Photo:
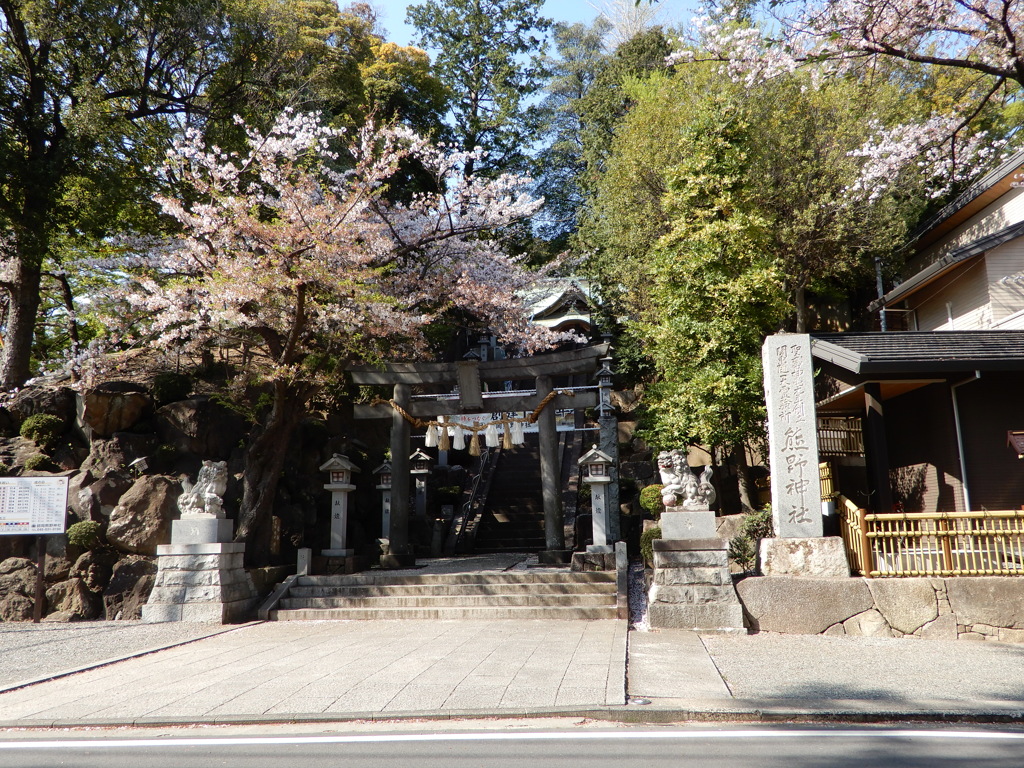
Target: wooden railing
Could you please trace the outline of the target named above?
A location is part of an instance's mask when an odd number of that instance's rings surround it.
[[[854,417],[831,416],[817,418],[817,437],[820,456],[864,456],[862,423],[860,418]]]
[[[840,495],[837,505],[841,530],[852,571],[870,577],[1024,575],[1024,510],[1003,511],[875,514],[859,508]]]

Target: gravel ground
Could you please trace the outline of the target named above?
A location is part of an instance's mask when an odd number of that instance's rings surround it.
[[[702,640],[735,698],[829,699],[859,699],[897,703],[921,700],[975,703],[979,702],[1024,703],[1024,645],[963,641],[940,642],[911,638],[854,638],[763,633],[747,636],[702,635]]]
[[[0,687],[49,675],[95,663],[219,633],[231,627],[207,624],[175,622],[171,623],[109,622],[95,622],[62,624],[0,623]]]

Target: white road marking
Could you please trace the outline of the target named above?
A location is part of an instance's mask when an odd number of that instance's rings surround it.
[[[0,750],[94,750],[147,747],[167,748],[233,746],[282,746],[324,744],[349,744],[419,742],[524,741],[564,740],[585,741],[610,740],[688,740],[821,739],[854,738],[889,739],[927,738],[937,740],[1024,740],[1024,732],[924,730],[781,730],[756,729],[733,731],[709,730],[685,731],[604,731],[514,733],[510,732],[401,734],[274,737],[225,737],[137,739],[91,739],[31,741],[0,741]]]

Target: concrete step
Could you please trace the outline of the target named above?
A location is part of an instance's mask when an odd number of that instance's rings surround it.
[[[538,569],[523,571],[491,571],[444,574],[417,574],[374,571],[348,575],[301,576],[269,615],[270,620],[469,619],[475,618],[502,619],[602,619],[616,617],[616,574],[609,572],[573,572],[555,569]]]
[[[276,610],[270,612],[270,619],[279,621],[302,620],[438,620],[505,619],[522,620],[537,619],[560,620],[586,620],[615,619],[617,615],[616,606],[610,605],[598,607],[542,607],[510,606],[423,608],[352,608]]]
[[[295,598],[348,597],[383,597],[390,596],[419,597],[442,596],[505,595],[579,595],[615,592],[615,582],[596,582],[566,583],[441,584],[336,586],[297,586],[290,590],[289,597]]]
[[[405,608],[429,608],[534,607],[598,607],[616,604],[616,595],[613,591],[606,594],[546,595],[469,595],[447,596],[404,596],[400,595],[353,597],[320,597],[284,598],[279,605],[282,610],[367,608],[382,609]]]
[[[446,574],[397,574],[387,571],[370,571],[347,575],[316,575],[299,577],[296,584],[301,587],[312,586],[404,585],[451,584],[552,584],[598,582],[615,582],[615,574],[611,572],[570,572],[562,570],[526,570],[518,571],[469,572]]]
[[[534,553],[546,549],[545,541],[541,539],[537,540],[513,540],[484,538],[477,542],[474,548],[474,552],[483,554],[509,552],[526,553]]]

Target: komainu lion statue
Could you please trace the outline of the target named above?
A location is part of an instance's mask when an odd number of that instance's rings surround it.
[[[706,467],[698,479],[688,465],[685,451],[677,449],[670,451],[663,451],[659,454],[657,462],[663,486],[662,493],[663,504],[669,508],[678,506],[687,509],[707,509],[716,499],[717,494],[711,482],[712,470],[710,466]]]
[[[194,485],[186,478],[182,479],[183,492],[178,500],[178,507],[183,517],[210,516],[220,518],[227,517],[223,505],[223,496],[227,488],[227,461],[216,462],[204,460]]]

